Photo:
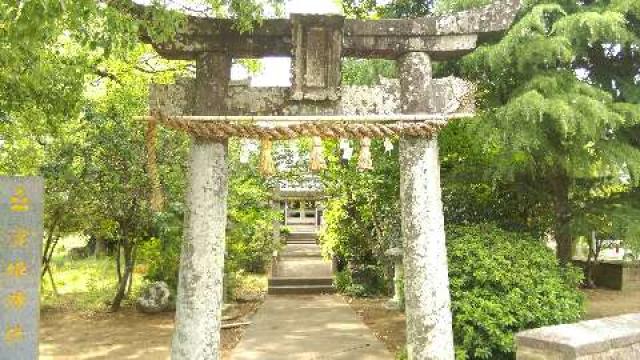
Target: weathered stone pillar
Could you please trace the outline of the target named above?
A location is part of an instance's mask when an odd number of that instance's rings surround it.
[[[227,140],[213,141],[193,138],[190,151],[189,166],[189,183],[186,198],[188,209],[185,216],[185,230],[180,263],[176,311],[176,322],[172,345],[172,359],[207,360],[218,360],[221,354],[220,339],[221,311],[223,299],[223,276],[225,241],[225,231],[227,216],[227,188],[228,180],[227,157]],[[231,59],[224,54],[204,53],[196,59],[196,114],[205,115],[220,114],[224,112],[224,99],[230,75]]]
[[[405,294],[407,325],[407,344],[408,358],[421,360],[426,359],[454,359],[454,352],[446,251],[437,139],[403,137],[400,141],[400,192],[404,254]],[[434,112],[432,103],[431,62],[427,53],[412,52],[404,55],[399,59],[399,69],[402,109],[404,113],[427,113]]]

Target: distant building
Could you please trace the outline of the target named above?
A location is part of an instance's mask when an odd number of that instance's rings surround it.
[[[299,229],[304,228],[316,232],[323,223],[323,206],[322,202],[325,197],[322,185],[318,177],[310,175],[297,181],[287,180],[281,180],[273,190],[272,195],[272,199],[277,209],[281,211],[283,215],[282,225],[295,229]]]

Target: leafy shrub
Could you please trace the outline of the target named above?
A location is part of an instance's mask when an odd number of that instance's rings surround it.
[[[157,214],[154,219],[154,225],[156,232],[156,236],[140,244],[137,251],[138,255],[138,262],[146,265],[147,269],[145,279],[149,281],[164,281],[175,292],[177,288],[179,268],[183,231],[183,224],[184,210],[181,204],[174,203],[167,207],[167,211]]]
[[[149,240],[141,244],[138,250],[139,258],[147,267],[147,271],[144,278],[149,281],[165,281],[169,287],[175,293],[177,286],[181,245],[181,241],[163,241],[154,237]]]
[[[334,285],[337,291],[344,293],[352,283],[351,276],[350,272],[346,270],[342,271],[340,271],[335,274],[334,279]]]
[[[347,269],[337,272],[335,276],[335,287],[339,292],[350,296],[363,297],[381,294],[385,288],[384,278],[381,271],[377,267],[369,265],[371,266],[360,266],[356,269]]]
[[[337,273],[335,277],[335,286],[337,290],[341,293],[351,296],[362,297],[368,295],[365,287],[360,284],[355,284],[353,281],[351,272],[348,270],[344,270]]]
[[[563,269],[558,264],[552,251],[539,241],[525,234],[504,231],[493,225],[486,224],[473,226],[452,226],[447,228],[447,238],[450,284],[452,302],[454,334],[457,359],[512,359],[514,355],[514,334],[520,330],[579,320],[583,312],[583,297],[577,288],[581,280],[580,272],[574,268]]]
[[[382,266],[370,265],[355,264],[351,266],[351,276],[353,284],[361,286],[364,290],[364,295],[379,295],[385,291],[385,279]]]

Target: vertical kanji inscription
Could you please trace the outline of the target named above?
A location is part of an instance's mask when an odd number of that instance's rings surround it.
[[[43,231],[43,207],[44,185],[43,179],[39,177],[0,177],[0,360],[19,359],[29,360],[38,358],[38,341],[40,265]]]

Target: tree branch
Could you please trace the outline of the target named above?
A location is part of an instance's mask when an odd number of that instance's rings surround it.
[[[122,85],[122,83],[120,79],[114,74],[109,72],[105,69],[101,69],[96,67],[93,70],[94,73],[102,78],[107,78],[113,81],[114,81],[120,85]]]

